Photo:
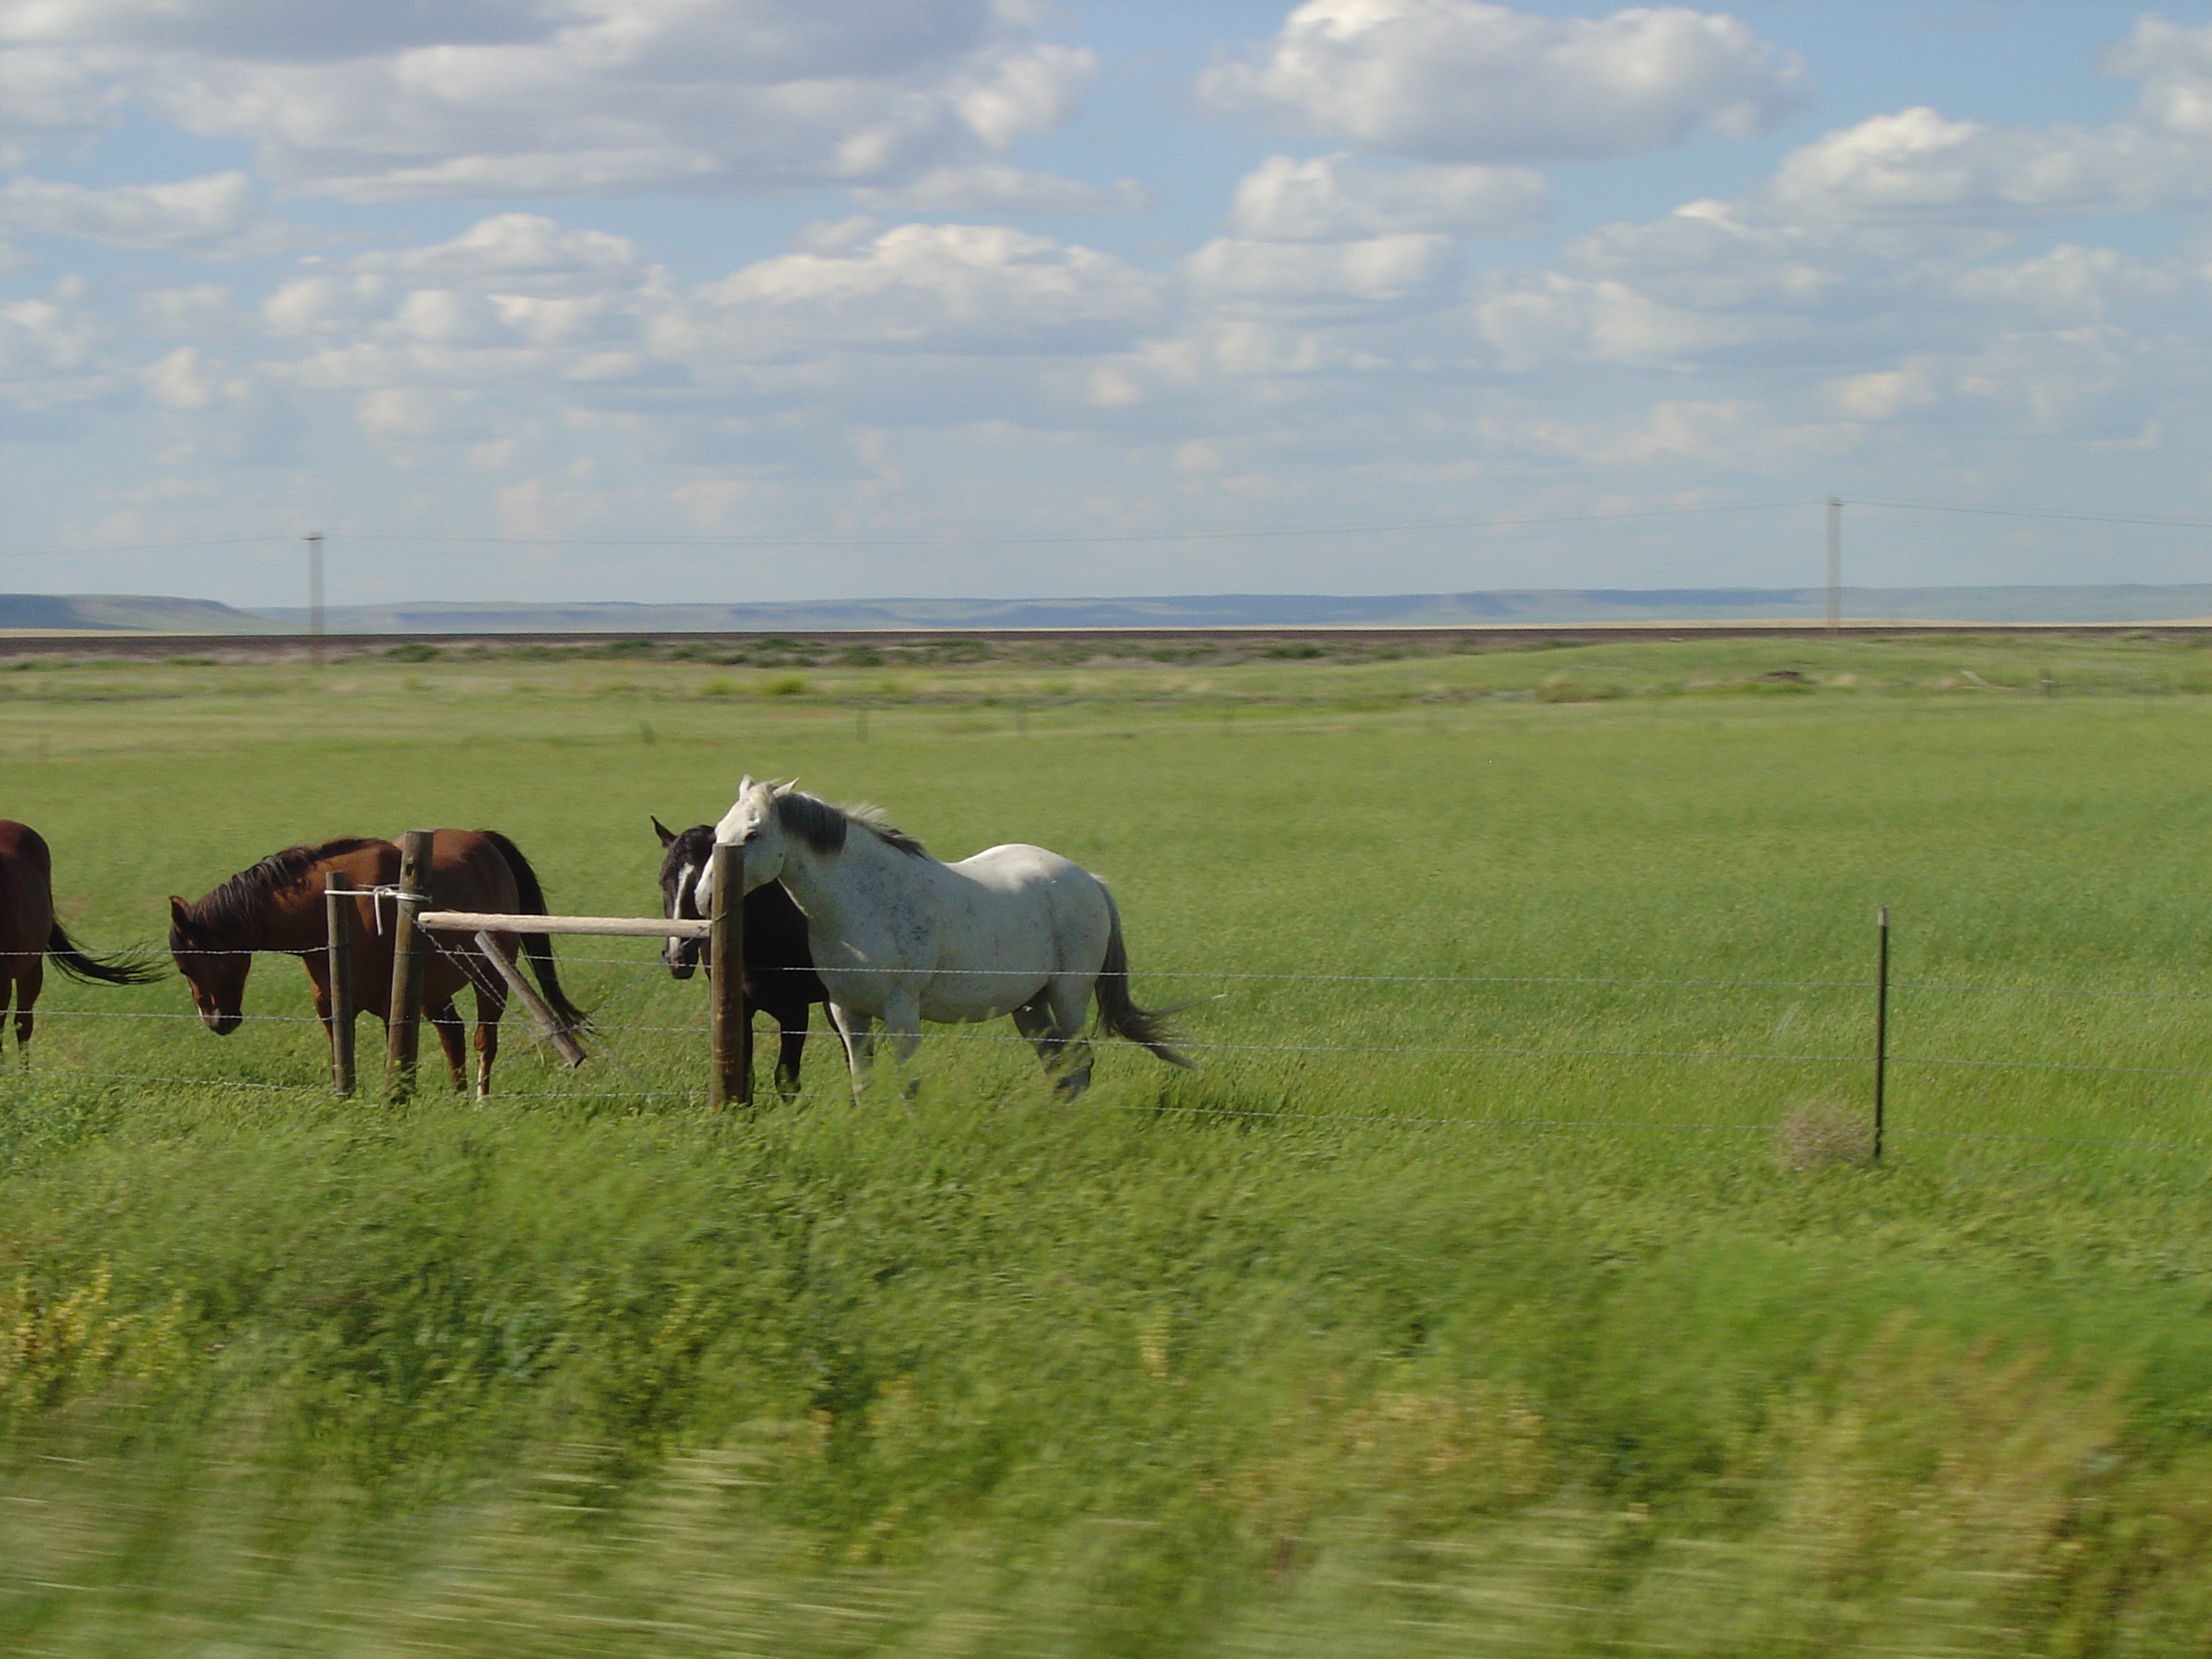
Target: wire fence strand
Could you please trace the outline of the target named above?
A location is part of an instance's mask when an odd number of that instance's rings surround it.
[[[1391,973],[1307,972],[1237,969],[1148,969],[1139,976],[1146,980],[1396,985],[1548,985],[1655,988],[1874,990],[1871,978],[1816,979]],[[2212,1000],[2212,991],[2001,984],[1967,984],[1894,981],[1891,991],[1961,994],[2008,994],[2138,1000]],[[132,945],[98,948],[86,945],[88,953],[114,958],[240,955],[299,958],[326,952],[327,945],[248,950],[185,949]],[[1027,975],[1030,969],[870,967],[859,970],[872,975],[945,978],[1003,978]],[[663,965],[659,955],[611,957],[560,952],[562,963],[658,968]],[[474,950],[463,945],[447,953],[472,957]],[[0,952],[0,959],[14,955],[41,955],[45,952]],[[436,943],[441,935],[423,930]]]
[[[1657,1049],[1614,1047],[1211,1040],[1194,1037],[1176,1045],[1194,1055],[1404,1056],[1409,1059],[1648,1061],[1668,1064],[1741,1063],[1790,1066],[1855,1067],[1874,1064],[1873,1054],[1781,1053],[1717,1047]],[[1469,974],[1356,973],[1179,969],[1146,972],[1146,980],[1257,985],[1547,987],[1635,990],[1874,992],[1874,980]],[[706,1090],[661,1088],[622,1051],[634,1039],[704,1037],[707,1024],[614,1023],[606,1015],[656,983],[666,967],[657,948],[648,955],[562,955],[563,966],[622,969],[612,988],[602,990],[585,1036],[610,1074],[599,1090],[517,1089],[495,1097],[506,1101],[707,1100]],[[1475,1117],[1350,1113],[1161,1103],[1115,1107],[1200,1118],[1402,1127],[1743,1133],[1774,1130],[1770,1123],[1560,1117]],[[1890,1054],[1890,1066],[1981,1071],[2191,1079],[2212,1079],[2212,1068],[2032,1059]],[[2164,988],[1899,981],[1891,991],[1943,995],[2006,995],[2184,1002],[2212,1000],[2212,992]],[[1936,1140],[2117,1147],[2173,1152],[2212,1151],[2208,1143],[1897,1127],[1896,1136]],[[41,1074],[186,1088],[313,1093],[328,1086],[319,1076],[297,1084],[68,1067]],[[479,949],[425,930],[428,944],[479,989],[503,995]],[[198,1022],[198,1012],[46,1007],[46,1018],[76,1021]],[[99,953],[112,958],[250,955],[308,959],[329,947],[311,945],[295,949],[160,951],[152,946],[124,946]],[[1009,1031],[946,1030],[939,1026],[925,1032],[928,1042],[1030,1047],[1030,1039]],[[992,979],[1017,970],[880,969],[866,973]],[[274,1027],[321,1026],[317,1016],[257,1012],[241,1022]],[[837,1098],[832,1091],[795,1094],[795,1100]],[[524,1029],[530,1047],[545,1041],[533,1028]]]

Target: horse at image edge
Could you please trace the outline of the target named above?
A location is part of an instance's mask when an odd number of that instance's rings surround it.
[[[806,917],[816,970],[829,991],[830,1017],[844,1043],[855,1091],[864,1084],[872,1052],[872,1024],[881,1022],[902,1065],[914,1055],[922,1023],[970,1023],[1010,1014],[1065,1094],[1079,1094],[1090,1080],[1093,1060],[1085,1032],[1094,997],[1102,1029],[1180,1066],[1190,1063],[1171,1048],[1159,1012],[1137,1008],[1127,994],[1127,963],[1117,909],[1103,882],[1066,859],[1041,848],[1016,844],[992,848],[953,865],[942,862],[868,808],[842,809],[786,785],[747,778],[715,832],[717,841],[744,847],[746,892],[780,880]],[[697,884],[701,908],[710,908],[714,898],[711,873]]]
[[[358,890],[397,886],[402,855],[396,842],[370,838],[342,838],[283,849],[232,877],[196,903],[172,896],[170,946],[204,1024],[218,1035],[228,1035],[241,1020],[244,990],[255,951],[298,955],[310,978],[317,1015],[328,1028],[331,1019],[325,878],[338,871]],[[546,914],[542,888],[531,865],[510,840],[495,832],[441,829],[432,833],[428,908],[507,914]],[[463,1061],[463,1024],[453,1000],[465,986],[476,989],[477,1094],[487,1095],[508,988],[469,935],[434,933],[424,963],[423,1007],[443,1048],[455,1091],[466,1091]],[[353,901],[349,956],[356,1008],[389,1021],[393,927],[389,909],[379,928],[378,898],[364,890]],[[547,935],[525,933],[519,940],[550,1008],[565,1026],[578,1027],[586,1018],[562,990]],[[511,955],[516,936],[495,934],[495,942]]]
[[[752,890],[744,899],[743,992],[747,1008],[767,1012],[781,1030],[776,1086],[787,1098],[797,1092],[812,1005],[828,1002],[828,991],[814,970],[805,916],[781,884],[771,883]],[[679,832],[670,831],[655,816],[651,821],[665,850],[658,878],[662,890],[664,915],[672,919],[702,920],[696,889],[709,862],[714,834],[712,824],[700,824]],[[670,938],[663,958],[674,978],[689,979],[707,954],[703,939]]]
[[[149,984],[161,976],[158,968],[95,957],[76,946],[55,915],[52,888],[52,857],[48,844],[36,831],[18,822],[0,819],[0,1030],[13,999],[17,1049],[27,1061],[27,1045],[34,1031],[33,1008],[43,989],[45,965],[50,959],[63,974],[82,981],[118,985]]]

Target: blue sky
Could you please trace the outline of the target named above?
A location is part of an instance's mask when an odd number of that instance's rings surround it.
[[[1880,500],[2212,521],[2207,326],[2212,316],[2212,5],[1765,3],[1720,10],[1418,0],[1045,5],[1039,0],[0,0],[0,479],[13,512],[0,543],[0,588],[297,602],[301,532],[329,533],[332,599],[641,599],[1799,584],[1820,579],[1821,496],[1845,497],[1849,576],[1871,584],[2212,580],[2208,532],[1900,510]]]

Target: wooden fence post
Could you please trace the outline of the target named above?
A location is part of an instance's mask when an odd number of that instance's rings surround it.
[[[356,1002],[352,976],[351,926],[354,912],[351,884],[343,872],[332,871],[326,874],[326,979],[331,1024],[331,1069],[334,1089],[339,1096],[350,1096],[356,1088]]]
[[[710,1027],[712,1055],[709,1100],[714,1109],[750,1104],[751,1037],[750,1017],[744,996],[744,848],[717,842],[710,855],[716,911],[709,920]]]
[[[412,1094],[419,1045],[425,961],[429,943],[415,920],[425,905],[431,863],[432,831],[408,830],[402,837],[398,894],[395,906],[392,972],[387,1025],[386,1097],[394,1104],[408,1099]]]

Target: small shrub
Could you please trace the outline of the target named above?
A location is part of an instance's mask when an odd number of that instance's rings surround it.
[[[805,678],[795,675],[776,677],[768,681],[761,688],[763,695],[774,696],[786,696],[803,695],[809,690]]]
[[[442,654],[439,647],[418,641],[411,641],[389,649],[384,653],[388,659],[405,663],[420,663],[437,659]]]

